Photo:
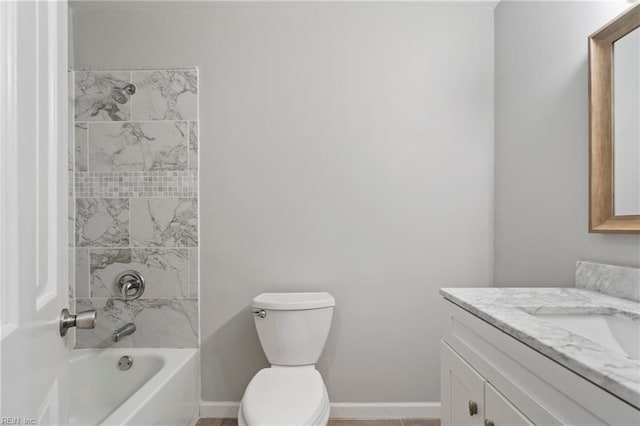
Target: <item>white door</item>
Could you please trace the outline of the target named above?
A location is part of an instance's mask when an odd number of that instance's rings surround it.
[[[4,1],[0,2],[0,175],[0,298],[1,320],[0,353],[0,424],[68,424],[68,350],[59,330],[60,310],[68,304],[67,157],[67,1]]]

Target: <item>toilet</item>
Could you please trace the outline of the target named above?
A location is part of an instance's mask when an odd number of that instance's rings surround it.
[[[301,293],[264,293],[254,298],[252,304],[255,323],[260,342],[271,367],[259,370],[247,386],[239,407],[238,422],[239,426],[299,426],[303,425],[324,426],[328,423],[330,408],[328,394],[321,375],[315,368],[324,347],[330,328],[335,300],[328,292],[303,292]]]

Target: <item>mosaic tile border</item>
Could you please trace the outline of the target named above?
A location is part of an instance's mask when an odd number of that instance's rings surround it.
[[[78,198],[89,198],[93,197],[106,198],[118,198],[127,197],[131,198],[152,197],[198,197],[198,171],[169,171],[155,172],[127,171],[125,172],[77,172],[71,175],[72,180],[70,196]]]

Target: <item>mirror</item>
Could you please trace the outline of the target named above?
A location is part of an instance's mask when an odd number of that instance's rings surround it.
[[[640,233],[640,4],[632,7],[597,31],[589,37],[589,90],[590,112],[590,193],[589,232],[610,233]]]
[[[640,27],[636,29],[614,42],[613,55],[613,109],[614,113],[613,120],[614,127],[613,131],[614,139],[613,151],[614,187],[614,212],[615,216],[626,215],[640,215]]]

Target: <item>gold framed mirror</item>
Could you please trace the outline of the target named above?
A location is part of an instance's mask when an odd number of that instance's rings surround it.
[[[636,4],[608,23],[589,37],[589,108],[590,120],[589,233],[640,233],[640,4]]]

